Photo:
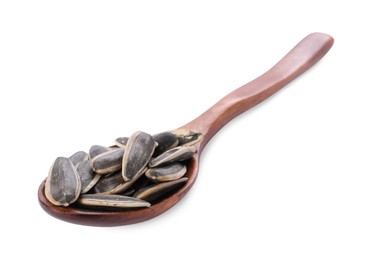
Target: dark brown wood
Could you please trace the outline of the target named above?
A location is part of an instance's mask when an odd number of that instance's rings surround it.
[[[307,36],[273,67],[261,76],[237,89],[226,96],[197,118],[179,128],[189,129],[200,132],[204,135],[203,139],[198,145],[198,151],[195,153],[188,166],[188,170],[185,176],[189,178],[186,184],[180,190],[170,197],[159,202],[148,208],[128,211],[116,212],[106,212],[86,210],[70,207],[65,208],[52,205],[46,198],[44,193],[45,185],[45,181],[41,183],[38,192],[38,196],[41,207],[48,213],[53,216],[62,220],[78,224],[97,226],[116,226],[136,223],[148,220],[157,216],[168,210],[173,206],[189,191],[196,179],[198,171],[199,160],[202,150],[211,138],[225,125],[231,120],[240,114],[266,99],[303,73],[320,60],[329,50],[333,44],[333,38],[328,35],[320,33],[314,33]]]

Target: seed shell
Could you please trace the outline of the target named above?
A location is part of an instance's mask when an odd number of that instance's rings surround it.
[[[178,163],[174,163],[169,165],[161,167],[153,168],[148,169],[145,173],[146,177],[155,182],[159,182],[170,181],[174,180],[179,179],[185,175],[187,169],[185,165]]]
[[[152,185],[144,188],[135,193],[134,196],[136,198],[142,199],[152,203],[152,202],[165,196],[168,195],[175,190],[182,186],[188,179],[187,177],[183,177],[183,178],[176,180]]]
[[[125,191],[131,187],[141,176],[144,172],[138,175],[133,179],[129,181],[124,181],[121,170],[117,172],[106,176],[105,176],[95,185],[94,190],[95,193],[104,194],[117,194]]]
[[[85,194],[81,195],[78,201],[79,205],[98,207],[120,208],[124,208],[129,209],[135,208],[150,207],[151,205],[149,202],[139,199],[131,197],[119,195],[96,194]]]
[[[68,158],[72,161],[72,162],[74,166],[76,166],[81,162],[88,159],[88,154],[86,152],[82,151],[79,151],[75,153]]]
[[[58,157],[54,162],[51,167],[46,181],[45,188],[45,194],[48,200],[53,204],[58,206],[62,206],[66,207],[76,201],[80,194],[81,190],[81,182],[77,172],[72,162],[69,158],[62,157]]]
[[[97,174],[91,169],[90,164],[88,160],[85,160],[78,164],[79,165],[75,168],[80,178],[81,182],[81,194],[87,193],[98,181],[100,179],[101,175]]]
[[[186,129],[177,129],[170,132],[174,133],[179,141],[178,147],[179,146],[191,146],[199,142],[203,139],[203,135],[201,133]]]
[[[129,138],[123,158],[122,163],[122,173],[124,181],[128,181],[132,179],[137,175],[143,172],[143,171],[150,160],[153,154],[155,147],[155,142],[151,135],[143,132],[137,131]]]
[[[151,168],[156,167],[162,165],[166,165],[175,162],[183,161],[191,158],[195,152],[196,151],[196,147],[192,146],[180,146],[171,149],[162,154],[157,157],[150,160],[149,165]]]
[[[121,169],[122,167],[122,160],[124,153],[125,149],[123,148],[117,148],[100,154],[95,157],[91,160],[90,161],[90,165],[91,167],[96,173],[101,174],[107,174],[112,173]]]
[[[117,139],[116,137],[115,144],[119,147],[125,148],[127,144],[129,138],[127,137],[118,137]]]
[[[98,145],[93,145],[89,150],[89,156],[90,160],[94,158],[98,155],[108,151],[111,149],[109,148],[104,146]]]
[[[158,145],[155,150],[154,155],[155,157],[159,155],[168,150],[177,146],[179,142],[175,134],[174,134],[170,132],[163,132],[152,136],[154,140],[154,141],[158,143]]]

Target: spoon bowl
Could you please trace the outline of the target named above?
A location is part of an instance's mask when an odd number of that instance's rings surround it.
[[[45,192],[45,181],[42,182],[38,190],[38,197],[40,205],[46,212],[55,217],[62,220],[77,224],[96,226],[117,226],[137,223],[148,220],[155,217],[168,210],[184,197],[191,188],[195,181],[198,173],[200,157],[204,148],[211,138],[225,125],[235,117],[266,99],[303,73],[320,60],[330,49],[334,41],[332,37],[326,34],[320,33],[312,33],[306,37],[300,42],[285,56],[268,71],[252,81],[235,90],[223,98],[197,118],[178,129],[183,129],[201,133],[202,137],[201,141],[196,144],[197,151],[193,156],[187,166],[187,172],[185,175],[188,179],[184,186],[170,196],[158,202],[154,203],[151,207],[124,211],[102,211],[85,209],[79,208],[73,205],[66,207],[55,206],[46,199]]]

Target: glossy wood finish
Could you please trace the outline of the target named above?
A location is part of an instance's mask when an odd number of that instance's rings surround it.
[[[204,136],[203,140],[198,144],[198,150],[191,160],[188,166],[188,170],[185,176],[189,178],[188,182],[180,190],[170,197],[161,201],[148,208],[129,211],[113,212],[105,212],[80,209],[72,207],[58,207],[51,204],[44,195],[45,181],[41,183],[38,192],[38,196],[41,207],[49,214],[59,219],[78,224],[98,226],[116,226],[136,223],[148,220],[157,216],[174,206],[190,189],[195,181],[197,176],[200,156],[203,149],[210,139],[226,124],[235,117],[264,100],[279,90],[307,70],[322,58],[329,50],[333,44],[333,38],[328,35],[320,33],[314,33],[307,36],[273,67],[261,76],[237,89],[226,96],[197,118],[180,128],[191,129],[195,131],[201,132]]]

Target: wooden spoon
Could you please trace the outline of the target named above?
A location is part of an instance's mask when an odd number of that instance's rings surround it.
[[[174,206],[190,189],[195,182],[198,172],[200,155],[205,146],[212,137],[226,124],[235,117],[264,100],[286,85],[307,70],[317,62],[326,54],[333,44],[334,40],[331,36],[320,33],[312,33],[306,37],[300,42],[284,57],[274,66],[261,76],[237,89],[226,96],[197,118],[178,129],[187,129],[202,133],[203,137],[202,141],[197,144],[197,151],[190,161],[186,175],[189,179],[183,187],[171,196],[155,204],[148,208],[125,211],[107,212],[82,209],[74,207],[61,207],[55,206],[47,200],[44,193],[45,181],[41,183],[38,192],[39,203],[46,212],[55,217],[69,222],[86,225],[99,226],[116,226],[136,223],[148,220],[157,216]]]

